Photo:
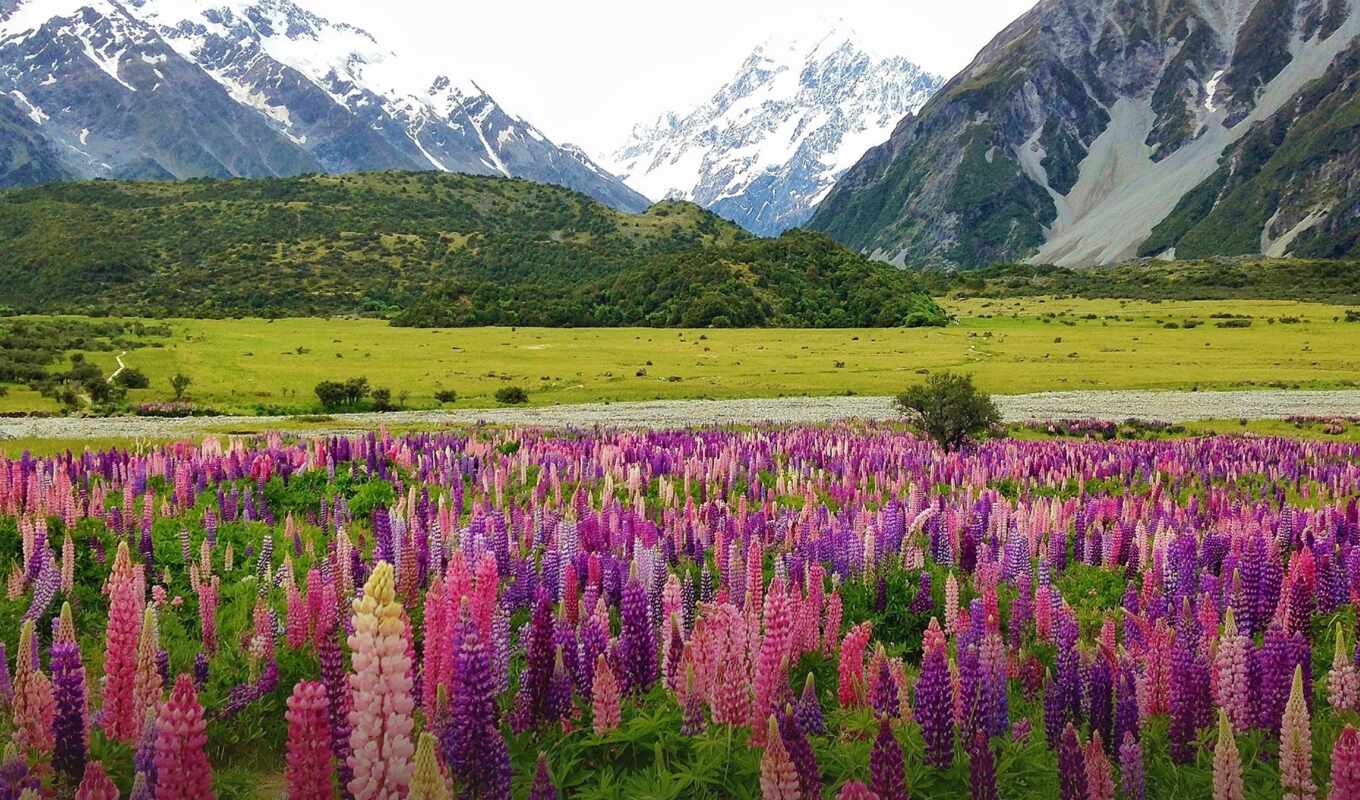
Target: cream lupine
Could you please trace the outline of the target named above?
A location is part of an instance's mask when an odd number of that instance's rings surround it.
[[[411,694],[411,664],[407,653],[401,609],[396,600],[393,567],[388,562],[379,562],[365,585],[362,599],[353,602],[354,633],[348,640],[352,653],[351,690],[354,706],[349,715],[351,754],[347,762],[355,774],[348,787],[357,800],[399,800],[407,795],[413,771],[412,716],[414,705]]]
[[[143,613],[143,619],[137,652],[133,689],[133,704],[135,713],[140,719],[147,710],[155,710],[159,708],[163,688],[161,676],[157,663],[157,655],[159,647],[158,620],[153,606],[147,606]]]
[[[1301,665],[1295,669],[1291,691],[1281,723],[1279,756],[1282,786],[1284,790],[1283,800],[1316,800],[1317,790],[1312,777],[1312,754],[1310,721],[1307,706],[1304,700],[1302,670]]]
[[[448,797],[446,781],[440,771],[436,755],[436,739],[431,733],[423,731],[420,735],[415,757],[414,771],[410,789],[409,800],[443,800]]]
[[[1220,708],[1219,715],[1219,730],[1213,758],[1213,800],[1243,800],[1244,796],[1241,761],[1232,726],[1225,711]]]

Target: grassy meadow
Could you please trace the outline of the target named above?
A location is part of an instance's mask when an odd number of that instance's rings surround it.
[[[319,382],[365,376],[411,408],[434,407],[437,389],[456,390],[458,407],[492,407],[496,388],[522,385],[535,405],[663,399],[894,393],[931,370],[951,369],[973,374],[982,388],[992,393],[1111,389],[1333,388],[1360,385],[1360,323],[1346,321],[1346,307],[1286,300],[1157,301],[1036,298],[1007,299],[943,300],[958,321],[946,328],[798,330],[781,329],[525,328],[399,329],[373,319],[169,320],[172,335],[129,350],[122,360],[151,378],[150,388],[129,391],[130,403],[170,399],[169,376],[182,371],[194,380],[187,395],[197,404],[235,413],[308,413],[319,407],[312,388]],[[23,386],[12,386],[0,405],[6,411],[54,409],[51,402]],[[109,373],[116,369],[115,352],[94,352],[87,356]]]

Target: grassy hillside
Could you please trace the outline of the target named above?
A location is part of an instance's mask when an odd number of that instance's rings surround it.
[[[690,204],[663,203],[640,215],[623,214],[567,189],[517,180],[432,173],[375,173],[278,179],[68,183],[0,193],[0,303],[16,311],[204,317],[334,315],[400,316],[406,324],[675,325],[680,324],[824,326],[942,321],[938,308],[919,295],[911,278],[807,233],[776,242],[755,241],[740,228]]]

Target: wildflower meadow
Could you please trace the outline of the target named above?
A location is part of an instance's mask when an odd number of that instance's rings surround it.
[[[1360,664],[1355,607],[1360,595],[1360,445],[1250,436],[1117,440],[992,440],[950,453],[893,425],[844,425],[642,432],[479,429],[290,440],[280,435],[0,460],[0,564],[8,590],[0,605],[0,798],[558,798],[760,798],[764,800],[954,798],[1353,800],[1360,797]]]

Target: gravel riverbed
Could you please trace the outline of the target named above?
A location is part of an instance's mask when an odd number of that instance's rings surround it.
[[[849,418],[880,419],[894,416],[890,397],[807,397],[729,400],[677,400],[491,409],[412,411],[334,415],[331,422],[305,431],[309,435],[346,432],[386,425],[426,425],[487,423],[548,427],[641,427],[658,428],[749,423],[817,423]],[[1089,418],[1120,420],[1132,417],[1173,422],[1218,418],[1272,419],[1298,415],[1332,416],[1360,415],[1360,390],[1330,391],[1227,391],[1223,392],[1135,391],[1056,392],[994,397],[1006,420]],[[289,421],[286,417],[241,417],[174,419],[130,417],[100,418],[21,418],[0,420],[0,438],[78,439],[115,437],[164,438],[208,431],[229,431],[234,425],[254,431]]]

